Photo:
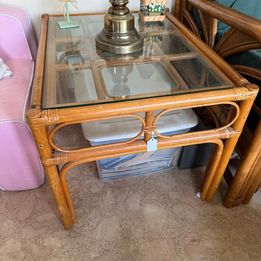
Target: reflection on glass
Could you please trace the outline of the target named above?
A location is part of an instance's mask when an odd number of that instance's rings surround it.
[[[127,66],[123,67],[124,66],[117,67],[113,67],[111,71],[110,72],[112,77],[112,81],[114,84],[111,90],[111,96],[115,97],[124,98],[130,95],[130,90],[128,86],[126,85],[128,81],[128,76],[133,70],[133,65],[129,65],[131,66]]]
[[[186,83],[191,89],[195,88],[199,88],[210,87],[220,86],[224,84],[215,74],[211,68],[203,63],[199,57],[195,58],[182,60],[172,61],[171,62],[172,64],[182,77]]]
[[[187,53],[191,52],[191,47],[189,48],[187,43],[176,33],[175,34],[171,33],[173,34],[164,34],[163,36],[163,40],[158,43],[159,46],[161,50],[164,54],[169,54],[167,55],[174,54]]]
[[[177,88],[177,84],[170,76],[166,71],[162,64],[154,62],[156,63],[144,63],[127,65],[123,66],[112,67],[102,68],[102,76],[109,97],[122,97],[121,93],[124,93],[130,96],[133,96],[143,94],[151,95],[157,93],[170,93]]]
[[[71,41],[65,44],[58,46],[57,47],[57,59],[59,64],[77,65],[79,66],[83,65],[86,59],[82,56],[79,46],[81,43],[80,39],[79,41],[73,42]]]
[[[74,70],[70,70],[62,71],[57,73],[57,90],[58,88],[57,102],[60,103],[64,102],[69,103],[89,101],[97,100],[97,95],[95,87],[91,70],[87,69],[79,69],[76,74]],[[74,87],[77,86],[77,88]]]

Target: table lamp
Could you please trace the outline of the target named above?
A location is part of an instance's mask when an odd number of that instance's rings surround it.
[[[104,18],[104,28],[101,33],[96,36],[96,47],[100,50],[118,54],[128,54],[137,52],[142,50],[143,44],[143,40],[135,28],[134,17],[129,10],[126,5],[128,4],[129,0],[110,0],[111,6],[108,11]]]

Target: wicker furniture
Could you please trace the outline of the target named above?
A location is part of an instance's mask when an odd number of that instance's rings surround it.
[[[211,48],[223,58],[227,60],[239,73],[246,77],[251,81],[259,85],[261,82],[261,74],[260,65],[261,57],[260,53],[261,47],[261,23],[260,19],[261,15],[260,11],[261,5],[260,1],[226,1],[188,0],[186,1],[176,0],[174,14],[181,21],[189,28],[200,38],[206,42]],[[231,185],[224,203],[225,206],[230,207],[238,205],[242,203],[248,203],[254,193],[260,185],[261,175],[260,167],[258,163],[260,160],[260,115],[260,94],[254,105],[249,119],[237,145],[237,149],[243,158],[240,166]],[[223,5],[229,5],[235,9],[228,8]]]
[[[92,14],[73,17],[80,23],[79,29],[61,30],[57,27],[57,23],[63,17],[43,15],[42,20],[42,30],[37,62],[31,108],[28,112],[28,117],[52,191],[54,195],[65,228],[70,228],[76,220],[75,213],[66,178],[68,171],[75,166],[97,160],[147,151],[147,147],[152,135],[157,138],[157,148],[160,149],[197,144],[211,143],[216,146],[206,171],[205,181],[202,186],[201,196],[202,200],[211,201],[220,182],[229,160],[245,123],[246,118],[257,94],[258,88],[240,76],[226,63],[210,49],[183,26],[176,18],[167,13],[164,26],[155,30],[140,25],[139,29],[144,38],[144,51],[131,56],[123,56],[97,52],[95,48],[95,36],[103,28],[103,15]],[[127,117],[140,121],[140,129],[135,137],[128,141],[92,147],[86,146],[71,148],[57,143],[55,137],[57,132],[68,126],[88,122],[122,118],[126,120]],[[170,111],[189,108],[198,109],[205,106],[212,107],[223,103],[230,108],[229,112],[223,125],[213,129],[171,136],[164,135],[157,130],[157,123],[163,115]]]

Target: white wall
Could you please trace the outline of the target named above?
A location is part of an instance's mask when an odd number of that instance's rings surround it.
[[[40,15],[43,13],[62,13],[62,7],[61,0],[4,0],[0,0],[0,3],[6,4],[7,3],[11,5],[22,7],[28,11],[30,15],[33,22],[34,27],[37,34],[39,37],[40,27]],[[109,0],[78,0],[78,9],[72,9],[72,12],[92,12],[107,11],[109,4]],[[139,0],[133,0],[135,1],[130,0],[128,7],[132,10],[139,10]],[[173,0],[167,0],[167,6],[171,9]]]

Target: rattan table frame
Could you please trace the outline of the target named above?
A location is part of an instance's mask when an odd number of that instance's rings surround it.
[[[172,15],[167,14],[167,18],[196,48],[210,59],[233,83],[236,87],[219,90],[213,90],[169,96],[104,104],[42,110],[42,97],[46,46],[49,15],[42,15],[42,27],[35,74],[31,105],[27,114],[28,120],[38,148],[42,163],[57,205],[64,227],[69,230],[76,221],[76,217],[66,178],[68,171],[78,165],[102,159],[135,153],[139,153],[147,151],[146,141],[150,138],[153,131],[158,137],[158,148],[161,149],[198,144],[211,143],[216,145],[206,171],[205,179],[202,186],[201,200],[211,201],[221,180],[235,146],[241,133],[248,115],[258,92],[258,87],[250,83],[239,75],[233,69],[202,42],[198,39]],[[145,119],[140,119],[143,127],[139,135],[128,142],[71,150],[67,150],[55,145],[52,139],[53,135],[61,128],[71,124],[120,117],[132,116],[138,112],[145,112]],[[220,104],[229,104],[236,110],[236,116],[225,126],[209,130],[175,135],[171,137],[164,137],[158,133],[156,125],[157,119],[152,112],[162,110],[161,115],[171,110],[194,108],[205,106],[219,105]],[[64,164],[60,172],[58,169],[59,164]],[[144,134],[144,139],[137,139]]]

